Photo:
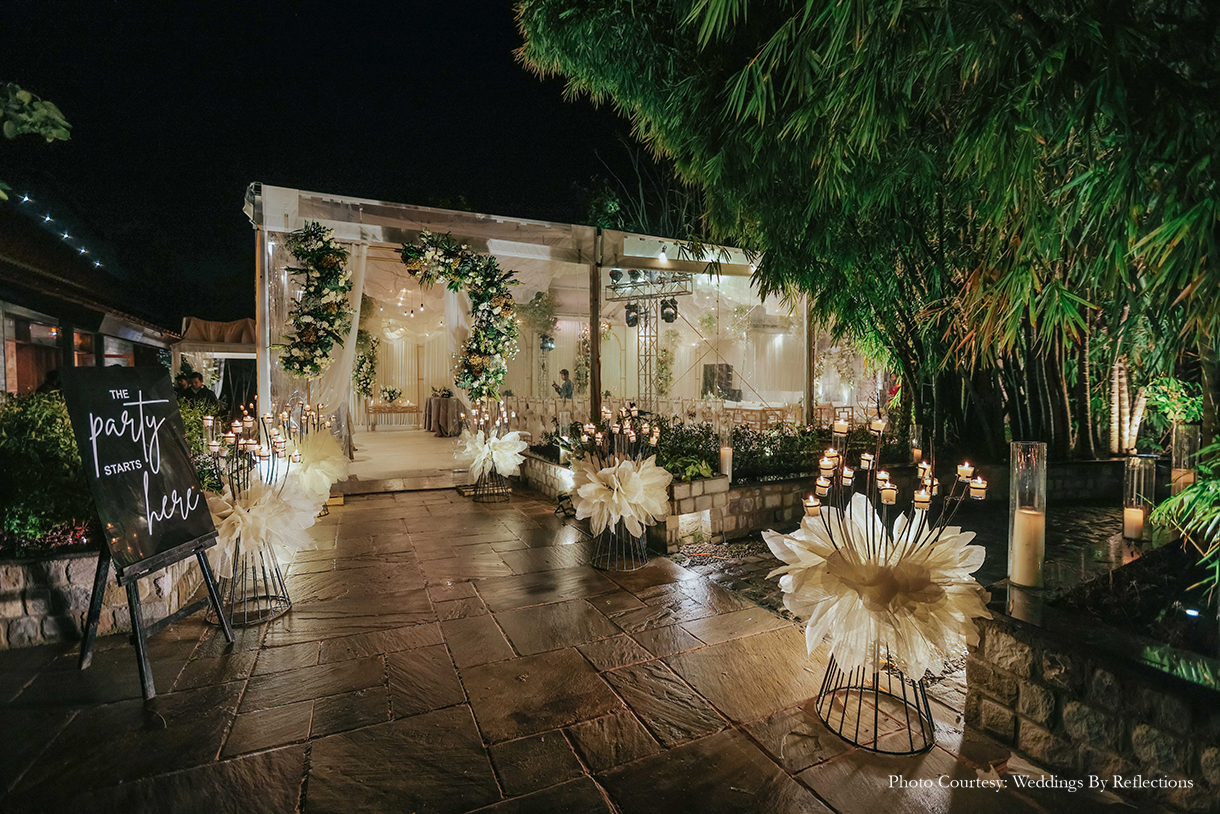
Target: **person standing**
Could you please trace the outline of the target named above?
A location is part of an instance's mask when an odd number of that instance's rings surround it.
[[[188,389],[183,395],[184,399],[193,403],[200,403],[214,410],[217,405],[217,399],[210,389],[204,387],[202,374],[195,372],[190,379],[190,385]]]
[[[566,369],[561,369],[560,374],[562,383],[552,383],[553,388],[561,399],[569,400],[573,398],[574,390],[573,384],[569,378],[569,371]]]

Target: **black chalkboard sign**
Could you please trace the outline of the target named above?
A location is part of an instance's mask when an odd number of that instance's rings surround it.
[[[63,389],[85,473],[94,496],[112,557],[120,571],[216,531],[191,459],[175,394],[166,369],[162,367],[71,368],[63,372]]]
[[[233,641],[232,631],[204,550],[215,544],[216,530],[191,458],[176,397],[165,367],[109,368],[70,368],[62,372],[63,392],[84,468],[108,542],[100,554],[80,654],[80,669],[89,667],[110,567],[114,562],[118,584],[125,586],[144,698],[150,700],[156,693],[145,644],[145,637],[211,603],[228,643]],[[137,580],[191,556],[197,557],[209,598],[179,608],[174,614],[149,625],[143,622]]]

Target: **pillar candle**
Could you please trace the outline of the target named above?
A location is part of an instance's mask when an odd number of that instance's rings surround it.
[[[815,517],[820,515],[820,501],[812,495],[810,495],[803,501],[805,516]]]
[[[925,489],[921,489],[915,493],[914,500],[914,509],[925,510],[930,509],[931,496],[929,492]]]
[[[921,462],[922,458],[922,449],[917,447],[912,447],[912,453],[913,461],[917,463]]]
[[[1014,516],[1010,558],[1010,581],[1016,585],[1039,588],[1043,587],[1043,564],[1045,557],[1045,513],[1031,509],[1018,509]]]
[[[837,435],[845,435],[848,431],[848,423],[844,420],[840,419],[833,422],[832,429],[833,433]]]
[[[883,433],[886,427],[887,422],[884,418],[878,417],[870,421],[870,429],[874,434],[879,435]]]
[[[733,449],[731,446],[720,446],[720,470],[722,474],[728,476],[729,480],[732,481]]]
[[[860,455],[859,469],[868,470],[872,469],[874,458],[874,454],[866,452]]]
[[[1143,507],[1125,507],[1123,515],[1123,535],[1125,539],[1137,540],[1142,538],[1145,518],[1145,513]]]

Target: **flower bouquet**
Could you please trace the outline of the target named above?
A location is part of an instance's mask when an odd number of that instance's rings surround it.
[[[569,445],[571,455],[578,459],[573,463],[574,479],[572,501],[578,519],[589,518],[591,529],[598,541],[593,560],[593,566],[609,570],[633,570],[647,564],[645,533],[647,528],[665,516],[668,510],[668,489],[673,476],[655,463],[660,427],[639,418],[638,409],[623,407],[617,417],[604,408],[601,427],[590,422],[583,426],[580,446]]]
[[[381,386],[379,393],[381,401],[386,404],[391,404],[396,401],[401,396],[402,392],[400,388],[389,386]]]

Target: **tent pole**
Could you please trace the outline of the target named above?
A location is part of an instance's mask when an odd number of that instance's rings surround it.
[[[271,354],[270,297],[266,250],[266,233],[260,224],[255,224],[256,244],[256,297],[257,375],[258,408],[260,413],[275,413],[276,409],[271,400]]]

